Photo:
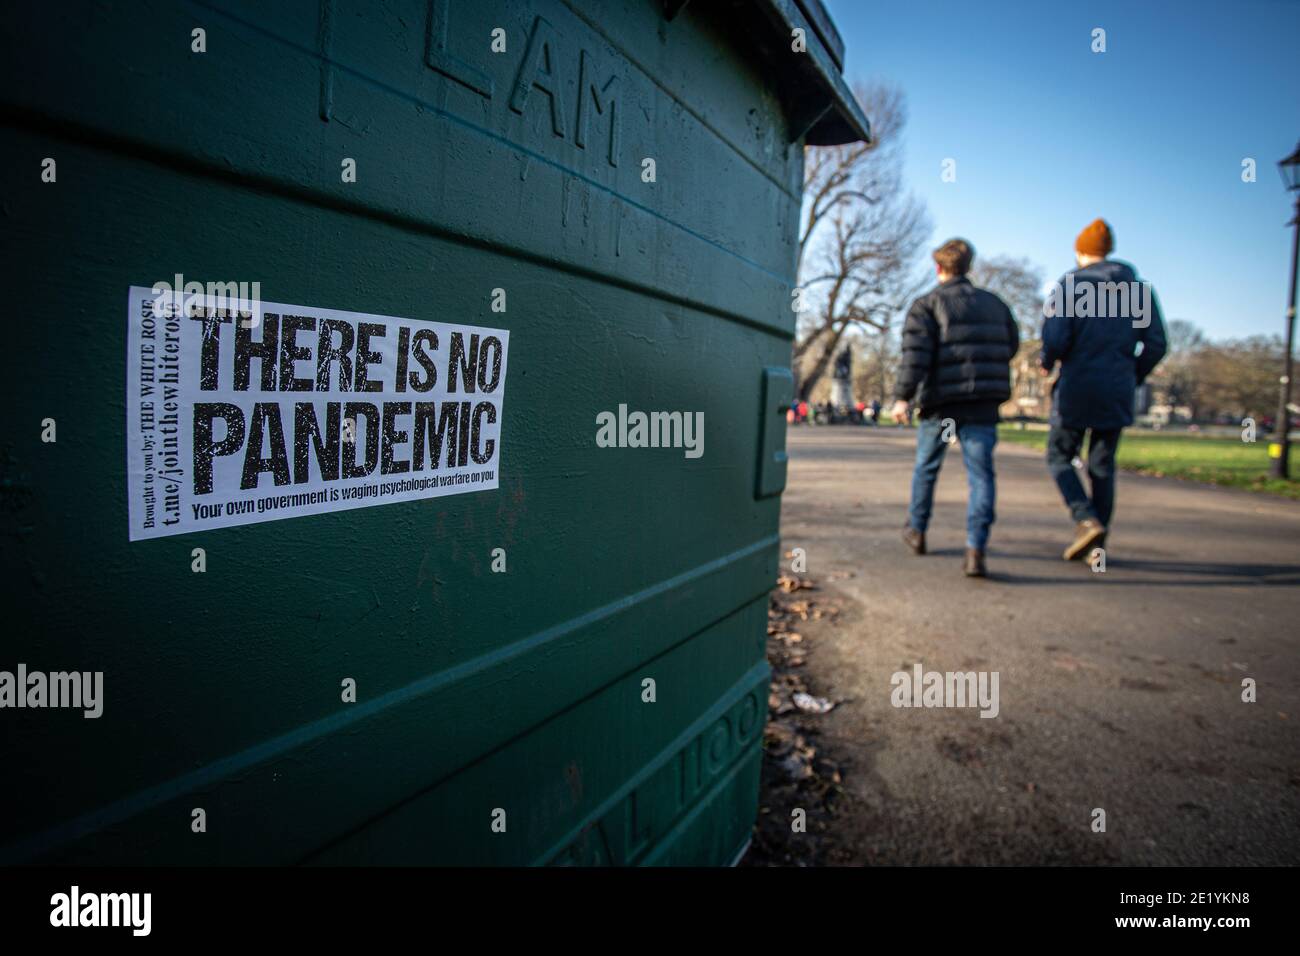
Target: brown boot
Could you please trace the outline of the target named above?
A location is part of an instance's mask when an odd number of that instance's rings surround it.
[[[982,578],[986,577],[986,571],[985,556],[983,551],[967,547],[965,554],[965,559],[963,569],[965,576]]]
[[[916,555],[924,555],[926,552],[926,544],[924,532],[918,531],[909,524],[904,527],[902,534],[902,539],[913,551]]]
[[[1073,541],[1064,551],[1063,558],[1068,561],[1077,559],[1090,552],[1093,547],[1106,536],[1106,528],[1095,519],[1090,518],[1079,522],[1076,526],[1075,537]]]

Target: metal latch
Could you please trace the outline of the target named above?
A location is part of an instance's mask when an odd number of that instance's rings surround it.
[[[791,405],[793,394],[793,378],[790,368],[763,368],[761,390],[759,454],[755,497],[759,499],[780,494],[785,487],[787,471],[786,436],[786,413]]]

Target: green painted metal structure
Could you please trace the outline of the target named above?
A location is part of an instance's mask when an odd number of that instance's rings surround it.
[[[769,674],[764,658],[767,592],[775,575],[803,144],[858,140],[866,124],[839,76],[842,48],[818,2],[715,3],[372,0],[97,2],[10,4],[0,38],[3,258],[12,300],[1,363],[6,413],[0,424],[4,625],[0,667],[104,672],[104,713],[1,709],[0,862],[169,863],[726,864],[745,847],[754,817]],[[127,543],[124,411],[127,289],[179,274],[204,280],[260,282],[263,299],[510,329],[500,489]],[[704,455],[690,460],[677,448],[597,448],[596,415],[628,408],[704,412]],[[508,290],[507,312],[490,311],[494,288]],[[357,702],[340,701],[342,679],[356,680]],[[340,181],[342,159],[356,160],[356,182]],[[192,572],[193,548],[206,550],[206,573]],[[508,554],[505,574],[490,569],[495,548]],[[193,809],[206,811],[206,833],[192,832]],[[57,161],[56,181],[41,181],[44,159]],[[57,441],[41,441],[46,419],[57,422]]]

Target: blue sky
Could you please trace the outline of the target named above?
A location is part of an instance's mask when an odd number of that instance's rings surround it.
[[[1072,243],[1079,230],[1098,215],[1110,221],[1116,237],[1115,256],[1130,261],[1155,287],[1166,317],[1192,320],[1213,338],[1283,332],[1294,198],[1285,192],[1276,165],[1300,140],[1300,0],[1065,2],[1057,0],[871,0],[824,0],[846,43],[846,78],[893,83],[906,92],[910,113],[905,138],[907,185],[928,203],[937,242],[955,234],[971,240],[979,254],[1027,257],[1051,280],[1073,265]],[[940,181],[943,159],[956,159],[957,182]],[[1242,182],[1242,159],[1256,159],[1256,183]],[[1106,53],[1092,53],[1092,30],[1106,30]]]

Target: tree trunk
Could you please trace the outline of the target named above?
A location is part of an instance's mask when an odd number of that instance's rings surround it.
[[[835,350],[848,324],[843,322],[828,341],[815,362],[812,369],[801,382],[799,393],[801,400],[808,401],[813,389],[820,379],[833,358]]]

